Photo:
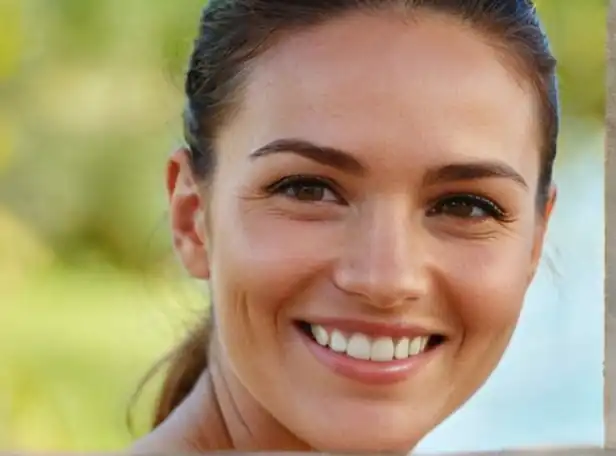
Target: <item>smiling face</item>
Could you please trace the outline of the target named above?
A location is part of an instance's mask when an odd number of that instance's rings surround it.
[[[509,341],[540,254],[546,220],[535,205],[540,167],[539,134],[536,101],[530,86],[482,36],[450,19],[429,14],[407,23],[389,14],[352,15],[284,37],[255,61],[242,94],[242,107],[220,133],[216,142],[217,166],[211,185],[200,193],[209,218],[195,225],[208,255],[198,255],[197,241],[176,231],[176,246],[187,268],[196,276],[211,279],[220,362],[238,396],[252,399],[292,433],[315,448],[333,450],[407,450],[471,396],[494,369]],[[193,204],[171,212],[184,215],[195,209]]]

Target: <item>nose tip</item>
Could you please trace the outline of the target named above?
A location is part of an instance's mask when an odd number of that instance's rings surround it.
[[[427,294],[429,289],[429,273],[424,254],[418,247],[413,253],[408,253],[407,249],[390,248],[377,250],[368,248],[354,249],[353,253],[339,260],[334,276],[335,285],[341,290],[349,294],[357,296],[370,305],[381,308],[390,308],[406,303],[419,300]]]
[[[397,307],[403,304],[419,300],[427,294],[427,281],[421,272],[393,267],[376,270],[376,267],[368,268],[349,265],[338,270],[335,279],[336,287],[348,294],[358,296],[364,302],[372,306],[384,309]]]

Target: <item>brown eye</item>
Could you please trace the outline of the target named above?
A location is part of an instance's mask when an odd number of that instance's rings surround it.
[[[303,177],[288,177],[273,186],[270,190],[273,193],[280,194],[289,198],[303,202],[328,202],[341,203],[340,199],[332,189],[330,185],[319,178]]]
[[[452,216],[465,218],[474,217],[484,217],[488,215],[483,209],[474,204],[470,203],[466,201],[451,201],[448,205],[443,205],[442,210],[443,214]]]
[[[489,218],[502,219],[505,213],[493,202],[485,198],[474,195],[460,195],[449,197],[440,201],[430,210],[429,215],[433,216],[438,215],[443,215],[465,219],[482,219]]]
[[[327,190],[321,186],[296,184],[298,185],[287,186],[285,193],[286,195],[302,201],[321,201],[324,197]]]

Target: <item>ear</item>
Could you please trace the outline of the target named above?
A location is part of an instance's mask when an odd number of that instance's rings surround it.
[[[209,279],[210,272],[208,252],[206,215],[207,211],[203,191],[193,174],[189,160],[189,152],[183,148],[172,153],[168,161],[166,178],[167,190],[169,198],[170,219],[173,243],[176,253],[187,271],[195,278],[205,280]]]
[[[529,283],[534,279],[542,254],[548,225],[557,199],[557,187],[553,183],[550,188],[547,200],[544,208],[537,221],[531,257],[531,268],[529,276]]]

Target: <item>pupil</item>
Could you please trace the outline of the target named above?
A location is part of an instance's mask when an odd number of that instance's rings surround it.
[[[452,201],[449,205],[448,212],[452,215],[459,217],[471,217],[474,213],[474,206],[471,205],[465,202],[456,201]]]
[[[322,199],[323,193],[323,189],[319,187],[311,186],[300,186],[296,191],[296,198],[300,200],[318,200]]]

